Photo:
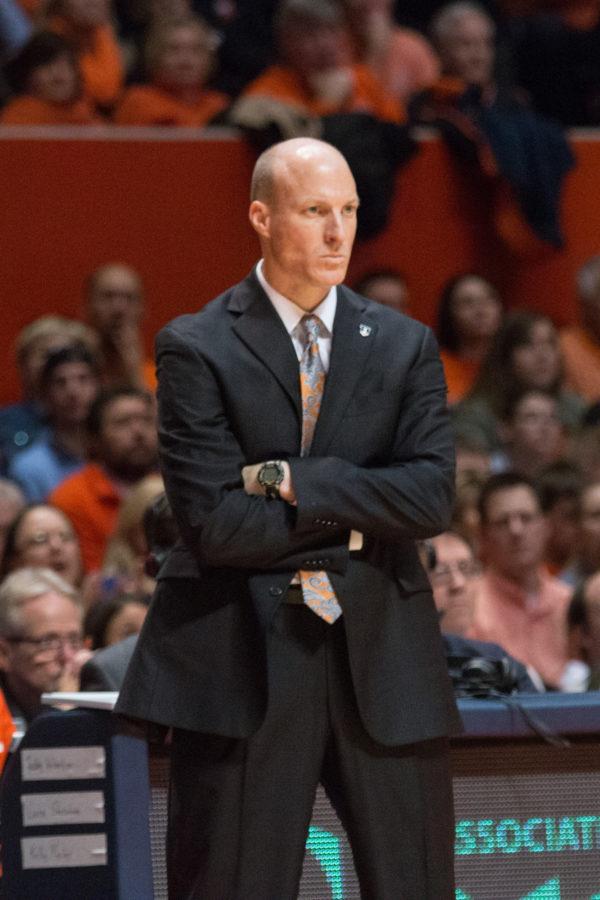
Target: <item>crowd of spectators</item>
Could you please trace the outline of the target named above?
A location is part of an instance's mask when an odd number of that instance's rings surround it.
[[[561,126],[599,124],[600,96],[590,74],[600,59],[600,3],[392,3],[388,0],[288,0],[259,2],[59,0],[0,0],[0,51],[3,63],[2,124],[152,125],[198,127],[232,123],[260,144],[299,134],[324,135],[347,153],[360,181],[362,156],[373,170],[361,190],[364,200],[389,193],[389,174],[415,150],[410,132],[415,124],[435,124],[464,163],[493,186],[493,215],[499,231],[514,246],[561,242],[558,200],[563,177],[573,162]],[[477,272],[458,272],[441,291],[436,323],[457,447],[457,500],[452,531],[431,541],[427,563],[449,657],[459,654],[512,660],[520,690],[596,690],[600,680],[600,499],[600,255],[587,261],[578,274],[579,319],[560,331],[543,313],[509,307],[494,285]],[[81,321],[49,314],[27,325],[17,337],[14,356],[23,389],[19,401],[0,410],[0,685],[13,715],[26,723],[39,711],[42,692],[73,687],[105,649],[126,639],[127,653],[143,622],[158,566],[177,537],[157,468],[154,364],[143,352],[144,278],[124,262],[108,262],[90,273],[84,286]],[[388,268],[367,273],[355,289],[408,315],[414,315],[410,284],[398,269]],[[386,216],[366,209],[371,234]],[[514,171],[535,173],[514,189]],[[122,672],[126,655],[113,657]],[[96,669],[89,684],[103,683]]]
[[[78,683],[82,666],[94,686],[102,683],[101,667],[89,656],[114,644],[120,647],[106,656],[111,666],[122,673],[147,609],[159,564],[178,537],[158,472],[153,372],[141,353],[142,277],[125,264],[109,263],[91,273],[84,286],[83,322],[46,316],[26,326],[16,339],[15,354],[23,380],[23,401],[0,411],[0,520],[2,539],[0,566],[0,672],[9,707],[25,723],[38,711],[41,692]],[[586,395],[578,388],[589,367],[589,358],[572,356],[570,369],[562,350],[574,327],[559,332],[546,316],[526,309],[507,311],[494,285],[471,271],[453,277],[440,293],[437,327],[449,388],[448,400],[457,443],[457,500],[452,530],[430,542],[427,563],[449,659],[469,655],[510,661],[518,690],[586,690],[600,684],[600,631],[595,624],[595,610],[600,600],[600,391]],[[379,269],[364,276],[356,288],[380,302],[410,313],[410,288],[399,271]],[[597,257],[586,262],[576,279],[583,306],[577,333],[595,353],[594,304],[600,304],[600,266]]]
[[[417,151],[416,126],[437,126],[458,162],[489,195],[490,219],[498,235],[512,251],[524,256],[563,244],[560,208],[564,179],[575,163],[562,127],[599,123],[600,100],[590,72],[596,72],[600,31],[600,3],[538,3],[528,11],[510,2],[425,3],[417,17],[410,3],[375,0],[264,0],[254,3],[231,0],[134,0],[2,0],[0,7],[0,125],[154,126],[200,128],[216,124],[238,128],[260,149],[281,138],[318,135],[338,147],[348,159],[364,202],[358,238],[369,238],[385,227],[397,170]],[[557,97],[565,83],[578,85],[579,117],[560,115],[566,103],[550,105],[539,98]],[[544,91],[532,70],[529,43],[549,45],[544,64]],[[554,66],[554,54],[560,53],[561,67]]]
[[[308,0],[226,0],[2,0],[0,7],[0,50],[5,64],[6,94],[37,99],[38,103],[11,112],[8,121],[30,120],[56,104],[55,114],[82,100],[92,122],[115,117],[117,122],[204,125],[253,84],[273,85],[279,95],[318,111],[331,108],[371,86],[371,76],[362,68],[355,79],[354,64],[368,68],[395,118],[420,93],[445,83],[445,90],[459,90],[460,84],[448,85],[449,78],[487,90],[493,81],[501,91],[514,91],[526,97],[533,109],[566,125],[596,125],[600,120],[599,74],[600,6],[596,0],[481,0],[479,4],[380,0],[343,0],[319,3]],[[301,84],[290,75],[300,51],[308,51],[300,66],[311,70]],[[300,31],[313,28],[316,21],[321,25],[306,49]],[[471,13],[467,25],[460,23],[466,12]]]

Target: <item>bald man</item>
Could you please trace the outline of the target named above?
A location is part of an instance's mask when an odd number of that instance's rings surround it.
[[[183,536],[158,574],[158,587],[120,697],[119,712],[173,727],[168,850],[169,889],[172,900],[296,900],[316,786],[323,782],[349,834],[364,899],[443,900],[453,897],[453,826],[447,736],[457,721],[444,661],[436,611],[414,542],[445,529],[452,505],[453,461],[442,369],[429,329],[342,286],[356,230],[358,199],[349,166],[335,148],[316,140],[296,139],[272,147],[256,162],[249,215],[263,255],[251,275],[196,314],[181,316],[161,331],[157,343],[161,452],[166,491]]]

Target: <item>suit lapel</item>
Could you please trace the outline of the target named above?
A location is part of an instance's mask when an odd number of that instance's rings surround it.
[[[240,314],[233,326],[233,330],[252,352],[272,373],[293,405],[300,424],[302,420],[302,413],[298,363],[292,342],[280,318],[260,286],[254,275],[251,275],[235,289],[228,305],[229,310]]]
[[[336,313],[334,324],[330,364],[320,411],[311,448],[311,455],[325,455],[348,403],[356,390],[366,362],[370,355],[374,343],[377,327],[365,310],[366,304],[356,295],[352,294],[343,287],[339,287]]]

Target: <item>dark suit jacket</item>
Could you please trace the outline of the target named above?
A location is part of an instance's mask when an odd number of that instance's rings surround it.
[[[121,687],[138,638],[137,633],[119,642],[96,651],[90,659],[82,667],[80,677],[80,690],[85,691],[119,691]]]
[[[116,708],[120,713],[187,729],[245,738],[261,726],[267,700],[266,679],[270,624],[295,570],[327,570],[342,606],[353,680],[362,721],[374,739],[392,745],[446,735],[458,724],[428,580],[419,562],[414,539],[433,535],[447,528],[453,496],[453,452],[442,369],[433,335],[424,325],[339,287],[328,379],[309,457],[299,458],[302,414],[297,357],[283,324],[253,274],[193,315],[181,316],[164,328],[157,338],[159,433],[165,488],[183,537],[158,574],[158,586]],[[298,506],[245,494],[240,473],[244,465],[277,458],[289,459]],[[350,555],[347,542],[352,528],[365,534],[364,551]]]

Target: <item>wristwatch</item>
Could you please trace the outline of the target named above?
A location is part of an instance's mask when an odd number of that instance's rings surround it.
[[[281,461],[266,461],[260,468],[257,475],[258,482],[265,490],[266,497],[269,499],[280,499],[279,487],[284,477],[284,469]]]

